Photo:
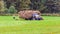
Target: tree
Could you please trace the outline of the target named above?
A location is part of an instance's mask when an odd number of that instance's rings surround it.
[[[17,11],[14,6],[10,6],[8,12],[11,14],[13,14],[17,12]]]
[[[59,13],[60,11],[60,1],[58,0],[47,0],[45,4],[45,6],[47,6],[46,10],[49,10],[46,12],[53,13]]]
[[[0,14],[2,14],[3,13],[5,9],[4,8],[4,1],[2,0],[0,0]]]
[[[30,4],[30,0],[20,0],[20,10],[29,9],[30,9],[29,4]]]
[[[31,9],[36,10],[40,10],[40,11],[44,9],[45,9],[45,8],[44,4],[46,0],[31,0],[31,6],[30,4]]]

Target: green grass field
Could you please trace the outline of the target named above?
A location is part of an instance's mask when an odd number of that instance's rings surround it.
[[[0,16],[0,34],[60,34],[60,17],[48,16],[43,16],[44,20],[36,21],[38,20],[34,20],[28,21],[30,20],[25,20],[21,19],[17,20],[12,19],[12,16]]]

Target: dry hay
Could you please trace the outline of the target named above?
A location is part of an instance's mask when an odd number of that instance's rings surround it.
[[[38,13],[36,14],[41,15],[41,13],[37,10],[24,10],[22,11],[21,11],[18,13],[20,18],[22,18],[26,19],[31,18],[34,13]]]

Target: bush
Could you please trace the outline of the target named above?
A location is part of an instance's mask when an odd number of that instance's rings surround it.
[[[9,10],[7,11],[11,14],[13,14],[17,12],[17,11],[14,6],[10,6]]]

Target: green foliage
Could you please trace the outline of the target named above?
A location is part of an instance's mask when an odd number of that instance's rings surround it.
[[[29,4],[30,4],[30,0],[20,0],[20,10],[29,9],[30,9]]]
[[[7,14],[8,14],[8,9],[6,7],[4,12]]]
[[[8,9],[11,6],[11,4],[16,7],[15,8],[19,11],[19,10],[24,10],[24,9],[33,9],[33,10],[35,9],[35,10],[40,10],[40,11],[43,11],[43,13],[59,13],[60,12],[60,1],[59,0],[56,1],[56,0],[3,0],[3,1],[2,0],[0,0],[0,12],[4,11],[6,9],[4,8],[4,3],[7,3],[5,4]],[[3,1],[4,1],[4,2]]]
[[[4,1],[1,0],[0,3],[0,12],[3,12],[5,10],[4,7]]]
[[[9,13],[13,14],[17,12],[17,11],[14,6],[10,6],[8,10]]]
[[[33,10],[40,10],[41,11],[45,9],[46,7],[45,8],[44,3],[47,1],[45,0],[31,0],[31,8],[33,8]]]
[[[42,2],[43,4],[48,0],[41,0],[41,4]]]

